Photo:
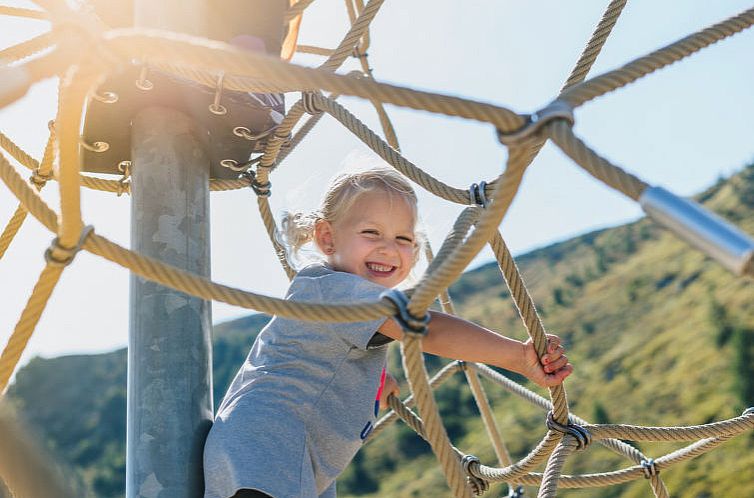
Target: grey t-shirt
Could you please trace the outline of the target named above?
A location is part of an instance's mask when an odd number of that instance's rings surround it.
[[[377,397],[386,360],[387,344],[370,341],[385,319],[351,323],[322,323],[291,320],[275,316],[259,334],[244,364],[237,374],[219,408],[215,422],[207,438],[204,455],[206,498],[229,498],[239,489],[256,489],[277,498],[335,497],[335,479],[349,463],[372,428],[377,414]],[[336,304],[374,302],[385,289],[356,275],[335,271],[319,263],[302,269],[293,280],[286,296],[289,300]]]

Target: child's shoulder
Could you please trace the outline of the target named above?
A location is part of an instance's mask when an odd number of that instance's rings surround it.
[[[329,302],[348,302],[368,300],[376,300],[386,288],[351,273],[338,271],[323,263],[312,263],[299,270],[292,283],[291,290],[297,289],[316,288],[321,297]]]

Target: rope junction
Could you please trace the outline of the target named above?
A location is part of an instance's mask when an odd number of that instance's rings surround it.
[[[33,172],[26,182],[4,154],[0,154],[0,177],[20,203],[0,238],[0,257],[4,254],[28,213],[57,236],[45,254],[47,263],[0,358],[0,393],[4,390],[63,270],[81,248],[120,265],[137,275],[192,295],[298,320],[350,322],[395,315],[408,331],[400,348],[412,395],[402,402],[391,396],[391,411],[376,424],[370,440],[399,417],[431,444],[454,496],[466,498],[486,490],[491,482],[508,482],[510,496],[521,496],[523,484],[540,486],[539,497],[554,497],[558,488],[607,486],[645,477],[656,497],[669,496],[659,475],[664,469],[713,449],[734,436],[754,428],[754,409],[750,408],[737,418],[692,427],[646,427],[588,423],[570,413],[564,386],[549,388],[549,402],[484,365],[452,362],[429,380],[422,354],[422,330],[429,306],[439,298],[444,310],[454,312],[446,290],[485,244],[490,244],[517,309],[540,357],[546,353],[545,328],[498,228],[518,191],[526,169],[548,138],[591,175],[637,202],[650,185],[597,154],[573,133],[573,110],[593,99],[617,89],[754,25],[753,8],[592,79],[585,79],[627,1],[612,0],[557,98],[544,108],[526,116],[497,105],[381,83],[374,79],[368,60],[369,28],[384,0],[346,0],[351,26],[336,49],[300,45],[297,51],[327,57],[318,68],[304,67],[222,43],[176,33],[143,29],[108,29],[90,13],[75,11],[63,0],[44,0],[41,11],[0,6],[0,15],[30,18],[52,23],[50,32],[0,51],[8,66],[1,68],[0,107],[20,99],[36,81],[59,75],[59,107],[42,160],[37,161],[0,132],[0,146],[17,163]],[[429,270],[409,296],[394,292],[371,304],[343,305],[297,303],[225,286],[125,249],[97,233],[81,219],[80,187],[121,194],[129,193],[129,165],[120,165],[121,179],[108,180],[81,173],[79,143],[83,108],[91,99],[113,104],[119,97],[98,87],[101,80],[136,63],[142,65],[136,85],[147,92],[154,86],[148,78],[151,70],[217,92],[209,111],[222,114],[221,92],[301,92],[301,99],[292,105],[280,124],[259,137],[247,129],[233,129],[238,137],[264,140],[262,154],[245,164],[233,164],[240,174],[237,179],[212,179],[211,190],[220,191],[251,187],[257,196],[259,209],[270,240],[289,278],[295,275],[276,236],[278,230],[269,205],[270,175],[327,113],[381,157],[425,190],[449,201],[472,206],[463,211],[435,257],[428,248]],[[384,103],[492,124],[508,153],[507,165],[497,178],[472,184],[467,190],[442,183],[402,155]],[[450,444],[431,391],[457,372],[465,373],[497,457],[497,466],[488,466]],[[518,462],[512,462],[479,379],[480,375],[547,411],[547,432],[533,450]],[[560,472],[570,452],[587,448],[592,440],[633,462],[628,468],[598,474],[564,475]],[[336,101],[341,94],[369,99],[380,118],[384,139]],[[623,441],[696,441],[684,448],[653,459]],[[60,184],[60,210],[56,213],[37,193],[52,178]],[[754,241],[744,255],[741,273],[754,276]],[[363,70],[346,74],[335,73],[349,56],[358,60]],[[288,22],[303,12],[313,0],[300,0],[285,14]],[[81,144],[95,150],[106,148],[106,143]],[[93,47],[93,53],[81,53],[77,46]],[[544,474],[533,471],[546,460]],[[410,409],[417,406],[421,417]]]

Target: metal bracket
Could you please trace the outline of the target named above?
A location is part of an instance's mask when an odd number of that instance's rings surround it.
[[[576,439],[578,445],[576,450],[582,450],[589,446],[592,440],[591,433],[583,427],[577,424],[573,424],[569,423],[565,425],[557,422],[554,418],[553,412],[549,411],[547,415],[546,424],[549,430],[553,430],[570,435]]]
[[[423,317],[417,317],[411,314],[408,309],[409,298],[404,293],[396,289],[389,289],[380,294],[380,298],[390,300],[398,308],[398,312],[394,317],[396,321],[400,324],[405,333],[424,336],[428,333],[428,324],[430,320],[430,316],[427,311]]]
[[[508,146],[516,145],[535,134],[543,127],[550,122],[557,119],[565,120],[571,125],[575,124],[572,106],[562,101],[556,100],[544,108],[528,116],[526,121],[522,127],[512,132],[508,133],[498,130],[498,138],[501,143]]]

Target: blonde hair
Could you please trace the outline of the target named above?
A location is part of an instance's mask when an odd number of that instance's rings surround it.
[[[290,265],[296,268],[302,246],[314,240],[316,224],[322,220],[335,223],[343,217],[362,194],[377,191],[381,191],[390,195],[394,194],[405,200],[413,211],[414,219],[418,219],[417,197],[412,187],[401,174],[392,169],[379,167],[358,171],[343,172],[332,179],[319,208],[309,213],[298,211],[284,212],[281,227],[282,243],[287,248],[286,255]],[[414,264],[418,258],[423,238],[415,227],[416,242]]]

